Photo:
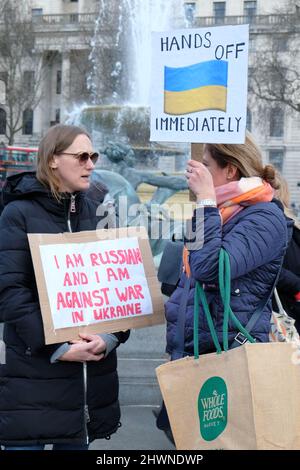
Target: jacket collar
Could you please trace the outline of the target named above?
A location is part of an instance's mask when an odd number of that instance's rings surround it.
[[[69,209],[72,193],[61,193],[61,201],[54,198],[49,188],[45,186],[37,180],[35,172],[24,172],[16,175],[13,175],[7,178],[2,192],[3,204],[6,205],[10,202],[14,201],[27,199],[32,200],[38,200],[40,204],[44,206],[47,211],[55,213],[66,213]],[[75,203],[76,211],[77,213],[83,195],[80,191],[73,194],[75,197]]]

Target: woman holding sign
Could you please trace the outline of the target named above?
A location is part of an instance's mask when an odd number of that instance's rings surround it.
[[[182,276],[178,286],[166,304],[167,332],[167,350],[173,357],[177,347],[177,324],[179,308],[188,274],[191,280],[191,288],[188,295],[184,326],[184,354],[193,355],[193,317],[195,280],[203,285],[219,342],[223,344],[223,328],[224,308],[219,288],[218,268],[220,249],[225,249],[229,256],[231,272],[231,308],[241,325],[249,330],[248,323],[255,312],[255,317],[250,323],[252,337],[258,342],[269,342],[271,309],[271,294],[280,268],[287,244],[290,226],[281,209],[272,201],[275,191],[278,187],[275,170],[271,165],[263,166],[260,151],[248,132],[245,144],[204,144],[203,163],[192,160],[187,163],[186,175],[189,187],[197,197],[197,206],[190,224],[190,242],[185,242],[185,272]],[[203,308],[201,303],[199,323],[199,353],[216,351]],[[235,322],[229,321],[228,339],[229,349],[238,346],[248,339],[237,328]]]
[[[42,140],[39,147],[36,173],[28,172],[9,177],[3,189],[3,199],[5,207],[0,220],[0,321],[4,323],[4,340],[6,347],[6,363],[0,366],[0,443],[8,450],[42,450],[45,444],[53,444],[54,450],[87,450],[90,442],[98,438],[108,437],[119,428],[120,410],[118,400],[118,384],[116,350],[118,344],[127,340],[129,332],[95,335],[82,333],[81,339],[65,344],[45,345],[43,326],[38,295],[27,236],[28,233],[60,233],[68,231],[76,232],[96,229],[99,220],[96,216],[97,203],[87,198],[84,193],[89,189],[91,174],[95,166],[98,156],[86,131],[76,126],[56,125],[49,130]]]

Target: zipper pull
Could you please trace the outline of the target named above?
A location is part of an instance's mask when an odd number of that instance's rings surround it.
[[[90,417],[89,412],[88,405],[85,405],[84,408],[85,417],[86,423],[89,423],[90,421]]]
[[[75,195],[71,195],[70,207],[70,211],[71,213],[75,213],[76,211],[75,199]]]

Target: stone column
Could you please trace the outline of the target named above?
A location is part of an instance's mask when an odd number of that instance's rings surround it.
[[[34,112],[33,125],[33,140],[39,141],[41,137],[43,130],[49,128],[49,107],[51,100],[50,93],[51,89],[49,85],[48,73],[46,58],[47,51],[46,53],[41,52],[38,54],[36,63],[35,72],[35,77],[38,85],[36,90],[37,96],[40,96],[40,99],[37,105],[33,111]]]
[[[70,59],[70,51],[65,49],[62,53],[62,77],[61,100],[61,122],[63,123],[67,116],[67,111],[69,111],[71,106],[70,99],[70,91],[71,81],[70,76],[71,72]]]
[[[6,86],[4,81],[0,79],[0,106],[4,106],[6,102]]]

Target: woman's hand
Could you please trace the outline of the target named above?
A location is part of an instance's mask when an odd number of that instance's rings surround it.
[[[58,359],[64,361],[73,361],[77,362],[94,361],[98,361],[103,359],[106,348],[106,343],[100,336],[91,334],[87,334],[79,333],[81,340],[77,340],[71,341],[71,348]]]
[[[201,163],[197,161],[193,160],[189,160],[187,163],[186,176],[190,190],[195,194],[197,200],[204,199],[209,199],[216,200],[216,196],[212,177],[208,169]]]

